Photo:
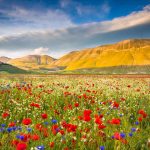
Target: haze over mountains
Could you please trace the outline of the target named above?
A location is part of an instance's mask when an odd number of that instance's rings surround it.
[[[65,69],[66,70],[74,70],[83,69],[100,68],[111,67],[120,66],[145,66],[150,65],[150,39],[128,39],[114,44],[104,45],[93,48],[86,49],[78,51],[75,51],[71,52],[64,56],[59,59],[55,59],[50,56],[46,55],[29,55],[24,57],[13,59],[12,59],[5,57],[0,57],[0,61],[6,63],[13,65],[19,68],[27,70],[44,69],[60,68],[61,67]]]

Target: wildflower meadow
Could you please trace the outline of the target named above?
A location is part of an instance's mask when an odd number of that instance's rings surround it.
[[[78,75],[53,75],[49,76],[40,77],[36,76],[28,76],[0,77],[0,150],[81,150],[146,150],[150,149],[150,78],[147,77],[143,78],[137,77],[131,78],[125,77],[125,78],[109,76],[94,76]]]

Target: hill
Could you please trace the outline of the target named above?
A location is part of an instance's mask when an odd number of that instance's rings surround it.
[[[57,66],[66,67],[65,70],[75,70],[89,68],[99,68],[119,66],[137,66],[150,65],[150,39],[128,39],[130,40],[126,40],[113,44],[106,45],[100,46],[93,48],[86,49],[79,51],[75,51],[70,53],[51,63],[51,66]]]
[[[4,56],[1,56],[0,58],[0,62],[6,63],[12,59]]]
[[[32,70],[36,69],[49,68],[49,66],[55,59],[47,55],[29,55],[24,57],[13,59],[12,59],[9,61],[7,62],[10,64],[26,70]]]
[[[11,65],[3,63],[4,62],[0,62],[0,74],[3,73],[17,74],[23,74],[30,73],[26,71]]]

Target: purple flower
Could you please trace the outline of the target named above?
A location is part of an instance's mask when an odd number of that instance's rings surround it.
[[[105,147],[104,146],[100,146],[100,150],[105,150]]]
[[[137,121],[134,123],[137,125],[140,123]]]
[[[131,128],[131,131],[134,132],[136,131],[136,128]]]
[[[129,133],[129,136],[132,137],[133,135],[133,133]]]
[[[37,149],[40,150],[44,150],[45,149],[43,145],[41,146],[37,146]]]
[[[57,120],[56,119],[52,119],[52,123],[55,124],[57,123]]]
[[[14,128],[7,128],[7,131],[10,133],[13,129]]]
[[[20,135],[20,140],[24,140],[24,136],[22,135]]]
[[[123,138],[125,138],[126,134],[125,136],[125,133],[120,133],[120,136]]]
[[[5,124],[1,124],[1,127],[5,127],[7,125]]]

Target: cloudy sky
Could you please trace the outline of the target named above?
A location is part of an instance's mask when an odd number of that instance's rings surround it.
[[[124,39],[133,38],[150,38],[150,0],[0,0],[0,56],[17,57],[30,54],[47,54],[52,56],[58,58],[67,53],[71,51],[92,47],[108,43],[112,43],[117,42]]]

